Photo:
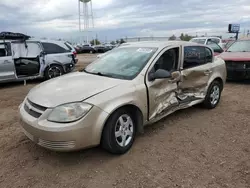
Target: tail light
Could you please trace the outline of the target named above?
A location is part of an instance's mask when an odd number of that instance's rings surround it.
[[[73,54],[76,59],[77,54],[76,50],[75,52],[74,50]]]

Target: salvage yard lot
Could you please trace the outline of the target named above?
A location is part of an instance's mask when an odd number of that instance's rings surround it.
[[[177,112],[155,124],[146,128],[144,134],[138,136],[131,150],[123,156],[115,156],[107,153],[101,149],[97,148],[71,153],[57,153],[43,149],[27,139],[22,132],[18,120],[18,107],[30,89],[41,81],[28,81],[26,87],[21,83],[8,84],[0,85],[0,188],[31,187],[43,188],[52,187],[87,187],[94,188],[127,187],[144,187],[149,188],[158,187],[175,187],[196,188],[211,187],[215,188],[222,187],[230,187],[245,188],[250,187],[250,83],[227,83],[223,92],[221,102],[215,110],[206,110],[199,107],[195,107]],[[81,69],[95,59],[96,55],[80,55],[77,69]]]

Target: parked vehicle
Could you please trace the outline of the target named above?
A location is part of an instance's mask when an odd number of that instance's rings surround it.
[[[102,45],[95,45],[97,46],[93,46],[93,47],[97,53],[104,53],[110,50],[111,49],[109,49],[106,47]]]
[[[240,80],[249,79],[250,77],[250,40],[240,40],[236,41],[232,44],[229,47],[224,53],[220,54],[220,57],[224,59],[226,63],[227,71],[227,79],[230,80]]]
[[[77,61],[73,48],[70,44],[62,41],[36,40],[25,40],[29,38],[23,39],[23,35],[20,34],[18,41],[18,35],[14,33],[13,35],[4,33],[0,33],[0,82],[8,82],[26,80],[40,78],[44,78],[49,79],[57,77],[69,72],[73,70]]]
[[[195,37],[197,38],[193,38],[189,41],[192,42],[194,42],[199,44],[203,44],[207,45],[209,42],[213,42],[217,44],[222,48],[223,48],[224,44],[221,38],[217,37]]]
[[[67,151],[76,150],[101,144],[103,148],[112,153],[118,154],[122,154],[128,151],[132,147],[137,132],[143,132],[144,125],[155,122],[172,113],[178,110],[187,108],[197,104],[202,103],[207,109],[213,109],[218,105],[225,82],[226,78],[226,68],[224,60],[213,56],[213,50],[207,46],[183,41],[169,41],[167,42],[135,42],[121,46],[111,51],[106,55],[90,64],[82,71],[69,74],[57,79],[57,78],[37,86],[32,89],[24,100],[20,107],[21,124],[26,135],[32,140],[39,145],[52,150],[61,151]]]

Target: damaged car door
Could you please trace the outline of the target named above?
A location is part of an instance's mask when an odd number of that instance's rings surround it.
[[[149,72],[146,77],[146,83],[148,91],[149,111],[148,110],[149,116],[149,121],[153,120],[153,121],[166,115],[170,113],[174,108],[178,107],[178,101],[176,97],[178,77],[179,73],[178,69],[180,53],[180,47],[174,47],[172,48],[163,50],[157,57],[153,62],[149,69]]]
[[[208,82],[213,70],[212,69],[213,53],[210,48],[209,48],[202,46],[184,46],[183,48],[184,52],[183,61],[182,60],[181,71],[181,81],[179,84],[179,93],[178,97],[180,101],[180,103],[187,104],[193,101],[200,100],[204,99],[206,95],[206,91]]]
[[[27,79],[34,78],[40,76],[40,70],[42,66],[43,57],[41,55],[41,51],[42,51],[41,47],[38,42],[32,41],[26,42],[28,41],[22,42],[17,42],[19,41],[15,42],[12,42],[13,54],[14,63],[17,77],[20,78],[29,78]]]

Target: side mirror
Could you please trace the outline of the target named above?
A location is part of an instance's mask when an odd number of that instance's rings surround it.
[[[162,69],[158,69],[156,72],[152,73],[149,74],[149,81],[152,81],[158,79],[171,78],[171,73],[168,71]]]

